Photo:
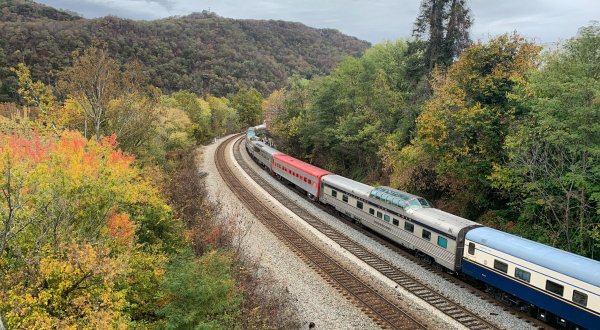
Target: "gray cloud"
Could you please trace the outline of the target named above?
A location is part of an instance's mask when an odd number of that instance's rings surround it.
[[[143,0],[146,2],[151,4],[154,3],[161,5],[161,6],[170,11],[171,10],[172,10],[176,3],[176,1],[174,0]]]
[[[176,0],[40,0],[39,2],[58,8],[72,10],[81,14],[85,17],[91,18],[111,15],[135,19],[155,19],[173,15],[171,12],[176,4]]]
[[[418,12],[420,0],[258,0],[251,1],[247,0],[37,0],[52,6],[76,11],[87,17],[95,17],[113,15],[136,19],[153,19],[176,15],[183,15],[204,10],[210,10],[224,17],[260,19],[276,19],[301,22],[312,27],[337,29],[344,33],[376,43],[382,41],[410,37],[414,20]],[[596,0],[507,0],[500,1],[471,0],[469,4],[475,20],[472,30],[472,38],[485,40],[496,35],[516,31],[539,42],[548,43],[566,39],[575,35],[579,27],[587,25],[590,21],[600,19],[600,3]]]

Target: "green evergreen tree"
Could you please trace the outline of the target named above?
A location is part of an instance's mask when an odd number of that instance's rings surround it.
[[[417,38],[425,41],[427,68],[428,66],[430,72],[437,64],[445,67],[449,66],[452,62],[470,43],[469,30],[473,21],[465,0],[423,0],[420,9],[420,13],[414,24],[413,36]]]

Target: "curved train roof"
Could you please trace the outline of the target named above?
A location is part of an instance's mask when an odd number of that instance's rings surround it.
[[[420,208],[407,211],[415,220],[423,222],[448,234],[456,237],[463,228],[473,226],[480,226],[479,223],[466,219],[433,207],[429,207],[425,208]]]
[[[282,154],[274,154],[274,158],[288,165],[315,177],[319,178],[324,175],[330,174],[331,172],[317,167],[308,163],[302,161],[288,155]]]
[[[431,205],[424,198],[402,191],[385,186],[380,186],[372,190],[370,194],[373,198],[380,200],[405,209],[431,207]]]
[[[360,182],[355,181],[344,177],[339,175],[331,174],[323,177],[322,180],[325,184],[328,184],[339,189],[353,194],[364,199],[368,199],[371,191],[373,190],[373,187]]]
[[[487,227],[480,227],[467,232],[466,239],[489,247],[560,273],[593,285],[600,288],[600,262],[552,247]]]
[[[262,142],[256,141],[252,141],[252,144],[257,147],[261,149],[261,151],[272,156],[278,154],[282,154],[282,153],[274,148],[271,147]]]

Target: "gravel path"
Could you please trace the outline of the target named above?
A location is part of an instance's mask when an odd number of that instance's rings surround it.
[[[462,302],[464,306],[502,328],[509,329],[537,329],[530,324],[493,305],[470,293],[468,289],[461,288],[426,270],[418,265],[376,242],[332,216],[316,207],[277,181],[262,169],[259,174],[271,183],[281,192],[317,217],[324,221],[361,244],[365,247],[421,281],[428,283],[435,289],[454,300]],[[414,298],[392,287],[388,284],[387,291],[398,296],[403,300],[410,300]],[[367,267],[362,272],[385,284],[385,281],[380,279],[381,274]],[[245,159],[254,169],[259,169],[258,165],[252,162],[245,151],[241,153]],[[451,323],[444,326],[437,320],[431,320],[436,324],[433,328],[443,327],[447,329],[452,327]],[[427,312],[427,317],[433,318],[434,313],[420,306],[414,306]],[[408,305],[412,303],[407,301]]]
[[[218,173],[214,160],[214,154],[217,146],[223,139],[202,148],[201,170],[208,173],[204,181],[211,200],[222,204],[223,218],[229,221],[235,221],[242,232],[239,238],[240,247],[250,258],[258,259],[263,271],[268,273],[276,280],[278,285],[284,286],[289,293],[293,304],[298,311],[302,324],[302,329],[308,329],[309,322],[313,322],[316,329],[380,329],[377,325],[326,283],[320,276],[310,269],[251,214],[244,207],[227,187]]]

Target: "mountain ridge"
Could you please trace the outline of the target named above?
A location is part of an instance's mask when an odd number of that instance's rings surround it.
[[[242,20],[221,17],[211,12],[194,13],[189,15],[146,21],[139,21],[111,16],[92,19],[87,19],[72,15],[70,20],[43,18],[37,18],[39,10],[25,11],[24,18],[0,22],[0,67],[13,67],[22,61],[31,67],[33,77],[48,83],[55,83],[58,71],[71,64],[71,52],[88,46],[95,42],[105,46],[111,55],[123,63],[136,59],[143,63],[153,84],[167,92],[185,89],[201,94],[227,95],[241,88],[253,87],[265,94],[282,87],[292,74],[308,77],[327,74],[345,56],[360,56],[370,44],[355,37],[347,36],[336,30],[311,28],[301,23],[276,20]],[[15,80],[8,70],[0,70],[0,79],[4,82],[0,88],[0,101],[9,101],[15,98]],[[18,4],[34,2],[22,0],[12,0],[7,2],[17,4],[11,8],[19,8]],[[10,7],[5,4],[0,10],[6,13]],[[34,17],[28,17],[27,13],[34,13]]]

